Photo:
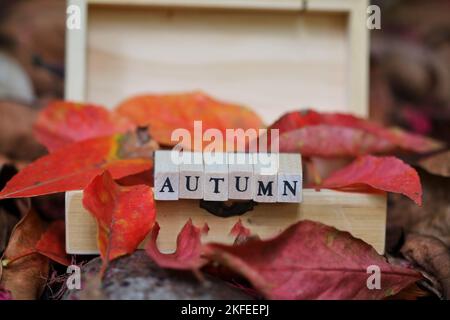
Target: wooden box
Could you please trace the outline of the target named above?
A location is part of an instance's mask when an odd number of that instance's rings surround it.
[[[266,123],[271,123],[286,111],[303,107],[312,107],[321,111],[337,111],[350,112],[363,116],[367,116],[368,68],[368,31],[366,27],[367,0],[129,0],[70,0],[81,8],[83,26],[80,30],[69,30],[67,37],[67,63],[66,98],[72,100],[86,100],[112,107],[131,95],[150,92],[182,92],[200,89],[217,98],[250,106],[262,116]]]
[[[349,112],[361,116],[368,115],[368,31],[366,27],[367,0],[86,0],[69,0],[68,5],[76,5],[81,9],[82,25],[80,30],[75,29],[67,31],[66,99],[98,103],[113,108],[124,99],[136,94],[180,92],[201,90],[216,98],[249,106],[255,110],[268,125],[287,111],[308,107],[323,111]],[[264,204],[240,217],[244,225],[263,238],[275,235],[290,224],[305,218],[320,221],[348,231],[370,243],[381,253],[384,249],[386,206],[385,196],[327,191],[304,190],[304,204]],[[239,218],[218,218],[199,208],[197,199],[162,203],[157,201],[158,219],[161,226],[159,245],[165,251],[174,250],[177,233],[190,216],[197,224],[208,222],[211,229],[205,240],[231,243],[234,238],[227,233]],[[96,253],[95,222],[81,206],[82,192],[69,192],[66,196],[67,249],[69,253]]]

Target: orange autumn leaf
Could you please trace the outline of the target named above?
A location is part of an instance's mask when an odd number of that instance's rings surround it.
[[[126,254],[132,253],[144,239],[152,227],[155,221],[155,208],[152,189],[149,186],[143,185],[132,186],[128,187],[120,186],[113,180],[113,176],[107,170],[105,172],[95,177],[84,191],[83,200],[83,206],[90,212],[97,222],[97,236],[98,246],[103,262],[103,272],[111,260]]]
[[[0,193],[0,199],[8,198],[29,197],[73,190],[82,189],[87,186],[91,179],[105,170],[109,170],[113,177],[117,179],[148,170],[153,167],[153,151],[159,147],[152,141],[142,140],[138,134],[128,133],[126,134],[117,134],[112,136],[95,138],[78,142],[62,148],[53,153],[39,159],[27,166],[11,179]]]
[[[35,136],[39,142],[46,146],[49,151],[52,152],[71,143],[101,136],[109,136],[115,133],[124,133],[133,129],[134,125],[129,120],[114,113],[101,106],[90,104],[86,104],[63,101],[56,101],[51,103],[40,112],[34,127],[34,132]]]
[[[257,129],[265,127],[257,114],[245,107],[216,100],[201,92],[194,92],[192,93],[166,95],[146,95],[134,97],[125,101],[118,106],[117,113],[128,118],[137,125],[142,126],[149,126],[150,134],[157,142],[163,145],[171,146],[175,145],[179,141],[172,141],[171,136],[173,131],[180,128],[185,128],[191,133],[191,137],[194,138],[194,121],[202,121],[202,134],[205,130],[213,128],[220,130],[225,137],[226,129],[234,129],[241,128],[245,130],[250,128]],[[194,148],[194,146],[188,145],[184,146]]]

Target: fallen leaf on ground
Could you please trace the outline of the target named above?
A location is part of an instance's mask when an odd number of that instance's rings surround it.
[[[348,128],[358,129],[358,131],[354,131],[355,139],[360,140],[361,131],[365,132],[379,139],[384,145],[381,152],[386,152],[388,146],[385,141],[389,142],[391,145],[390,149],[396,147],[411,151],[422,153],[433,151],[442,147],[441,143],[422,136],[406,132],[397,128],[385,128],[377,123],[348,114],[334,113],[321,113],[311,110],[291,112],[284,115],[269,128],[280,129],[280,135],[290,131],[312,126],[323,125],[336,126]],[[331,139],[333,143],[337,140],[331,136],[324,136],[323,139]],[[346,132],[346,139],[350,141],[350,132]],[[326,144],[326,141],[321,142]]]
[[[399,159],[394,157],[385,157],[363,156],[354,161],[348,166],[335,172],[325,179],[319,188],[342,189],[352,189],[365,188],[368,186],[374,189],[396,193],[400,193],[410,198],[418,205],[422,205],[422,188],[420,183],[420,179],[415,169],[411,167]]]
[[[155,208],[152,189],[148,186],[142,185],[127,187],[120,186],[114,182],[113,177],[108,171],[106,171],[94,178],[84,191],[83,198],[83,206],[90,212],[97,222],[97,236],[98,246],[104,265],[102,270],[105,271],[109,261],[126,254],[132,253],[144,239],[152,227],[155,221]]]
[[[444,177],[433,175],[422,169],[418,168],[418,170],[423,188],[423,206],[419,207],[407,199],[397,194],[389,194],[388,203],[387,228],[387,235],[400,232],[404,234],[413,233],[429,236],[439,239],[450,248],[450,201],[448,189],[450,191],[450,179]],[[391,247],[391,251],[397,248],[400,243],[394,243],[395,247]]]
[[[150,239],[146,247],[146,252],[160,267],[174,269],[191,270],[195,271],[200,269],[207,261],[201,258],[201,251],[202,247],[201,242],[201,234],[207,232],[208,228],[204,227],[203,230],[193,225],[191,219],[190,219],[181,230],[177,238],[177,248],[175,252],[171,254],[162,254],[158,249],[156,243],[160,228],[157,223],[152,230]]]
[[[369,245],[347,233],[319,223],[305,220],[292,225],[278,236],[270,240],[256,240],[236,245],[206,244],[201,247],[201,257],[206,260],[199,260],[198,249],[192,256],[197,268],[208,261],[231,270],[248,280],[259,292],[269,299],[382,299],[395,294],[421,278],[420,274],[416,271],[390,264]],[[381,275],[381,290],[368,290],[367,282],[370,275],[367,271],[368,267],[374,265],[380,268]],[[158,258],[154,261],[159,264],[162,259]],[[198,238],[196,233],[194,239],[198,244]],[[164,264],[170,268],[172,264]]]
[[[29,210],[30,204],[29,199],[9,199],[5,200],[1,200],[0,203],[0,254],[2,254],[6,248],[12,231],[17,223],[24,217]]]
[[[6,14],[2,21],[2,34],[9,37],[15,44],[12,49],[13,56],[19,61],[21,66],[25,69],[28,83],[28,78],[33,89],[33,96],[36,95],[35,102],[48,97],[59,97],[64,95],[64,71],[65,37],[66,23],[65,16],[67,7],[64,1],[35,0],[23,2],[19,1],[7,2],[2,2],[2,13]],[[13,81],[13,77],[8,77],[8,81]]]
[[[96,137],[109,136],[118,133],[123,133],[133,130],[134,126],[129,120],[114,113],[101,106],[63,101],[54,101],[39,113],[37,120],[34,126],[34,133],[38,141],[47,147],[50,152],[52,152],[71,143]]]
[[[432,237],[415,234],[409,234],[407,237],[401,251],[404,256],[422,268],[436,277],[440,284],[442,294],[445,299],[450,299],[450,253],[448,248],[444,243],[437,239]]]
[[[66,254],[65,245],[65,223],[62,219],[51,223],[39,240],[36,245],[35,248],[37,252],[49,258],[54,261],[67,266],[71,264],[71,258]]]
[[[45,148],[39,144],[33,135],[32,126],[37,114],[37,112],[28,106],[18,103],[4,101],[0,101],[0,154],[14,160],[22,160],[31,161],[46,153],[45,152]]]
[[[273,299],[383,299],[398,292],[420,278],[420,274],[412,270],[391,265],[370,246],[360,240],[353,238],[348,232],[341,232],[333,228],[312,221],[302,221],[290,227],[277,237],[267,241],[254,241],[238,246],[228,246],[213,244],[206,247],[204,255],[242,275],[254,285],[266,298]],[[380,268],[382,276],[381,290],[368,290],[367,285],[368,275],[367,266],[375,265]]]
[[[7,247],[1,259],[2,269],[0,269],[0,286],[2,286],[11,292],[13,298],[17,300],[29,300],[38,299],[42,293],[48,277],[49,269],[49,261],[47,257],[36,253],[35,247],[47,227],[46,223],[42,221],[35,211],[32,208],[28,213],[16,226],[12,234]]]
[[[73,190],[83,189],[97,175],[108,169],[114,179],[121,178],[151,169],[153,165],[153,151],[159,147],[153,140],[142,141],[137,134],[128,133],[126,134],[118,134],[108,137],[95,138],[75,143],[60,149],[53,153],[39,159],[22,170],[8,182],[6,186],[0,193],[0,199],[8,198],[29,197]]]
[[[431,293],[428,291],[423,289],[416,284],[412,284],[399,292],[399,293],[396,294],[387,298],[387,300],[418,300],[418,299],[431,296]]]
[[[0,203],[0,254],[2,254],[6,247],[11,233],[14,227],[18,222],[19,220],[16,216],[11,214],[6,210],[2,208]]]
[[[170,146],[176,145],[179,141],[172,141],[171,136],[173,131],[180,128],[186,128],[191,135],[193,141],[194,139],[194,121],[202,121],[202,131],[197,138],[202,139],[203,132],[209,129],[218,129],[225,137],[226,129],[234,129],[241,128],[245,130],[250,128],[257,129],[263,128],[264,126],[260,118],[251,110],[241,106],[219,101],[212,98],[201,92],[193,92],[191,93],[164,95],[146,95],[134,97],[127,100],[120,104],[117,109],[118,114],[128,118],[137,125],[142,126],[149,126],[149,130],[152,137],[160,144]],[[199,147],[195,149],[195,141],[193,146],[190,141],[183,141],[183,146],[187,148],[199,150],[202,146],[202,142],[198,140]]]
[[[422,168],[433,174],[446,177],[450,177],[450,150],[448,150],[443,152],[430,156],[420,161],[419,164]]]
[[[0,255],[2,254],[6,247],[12,231],[14,227],[20,220],[29,210],[30,204],[28,199],[8,199],[0,201]],[[3,188],[7,182],[18,172],[15,166],[7,164],[0,164],[0,188]]]

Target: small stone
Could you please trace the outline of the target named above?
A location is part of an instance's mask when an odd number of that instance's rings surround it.
[[[156,265],[147,255],[142,249],[129,256],[122,257],[111,262],[104,276],[100,291],[102,298],[114,300],[221,300],[253,299],[242,291],[229,285],[220,279],[205,275],[202,281],[198,280],[192,272],[163,269]],[[90,290],[91,286],[87,283],[92,277],[99,272],[101,265],[101,258],[95,258],[82,267],[82,277],[81,286],[86,290]],[[88,293],[81,294],[83,290],[72,290],[67,292],[64,297],[65,300],[72,300],[81,299],[85,296],[96,296]]]

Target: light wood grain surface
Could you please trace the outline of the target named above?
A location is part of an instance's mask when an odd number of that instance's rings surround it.
[[[124,11],[116,7],[100,8],[93,7],[89,12],[89,31],[87,37],[87,100],[113,107],[124,99],[136,94],[178,92],[202,90],[216,98],[252,107],[269,124],[287,111],[304,107],[313,107],[319,110],[333,110],[346,111],[350,109],[349,90],[348,39],[346,18],[344,14],[326,14],[278,12],[231,12],[149,8],[128,8]]]
[[[323,111],[342,111],[364,116],[368,115],[368,32],[366,24],[368,0],[108,0],[70,0],[68,4],[77,4],[81,7],[82,21],[82,30],[67,30],[66,87],[65,99],[99,103],[112,108],[128,96],[145,93],[162,93],[196,90],[202,90],[218,98],[250,106],[262,116],[266,123],[270,123],[289,110],[310,107]]]
[[[384,253],[386,217],[386,195],[379,195],[343,192],[328,190],[317,191],[306,188],[303,192],[303,204],[284,204],[280,203],[268,204],[258,204],[253,211],[247,212],[240,218],[244,226],[249,227],[253,233],[258,235],[263,239],[270,238],[278,234],[288,226],[302,219],[308,219],[321,222],[352,233],[355,237],[360,238],[370,244],[380,253]],[[196,225],[209,224],[210,231],[203,241],[208,242],[233,243],[234,238],[228,234],[240,217],[220,218],[210,214],[198,206],[198,200],[180,200],[178,201],[156,201],[157,220],[161,227],[158,245],[161,250],[167,252],[173,251],[176,246],[176,238],[179,232],[190,217]],[[93,254],[98,253],[96,242],[96,224],[93,218],[82,206],[82,191],[75,191],[66,193],[66,248],[68,253],[75,254]]]

